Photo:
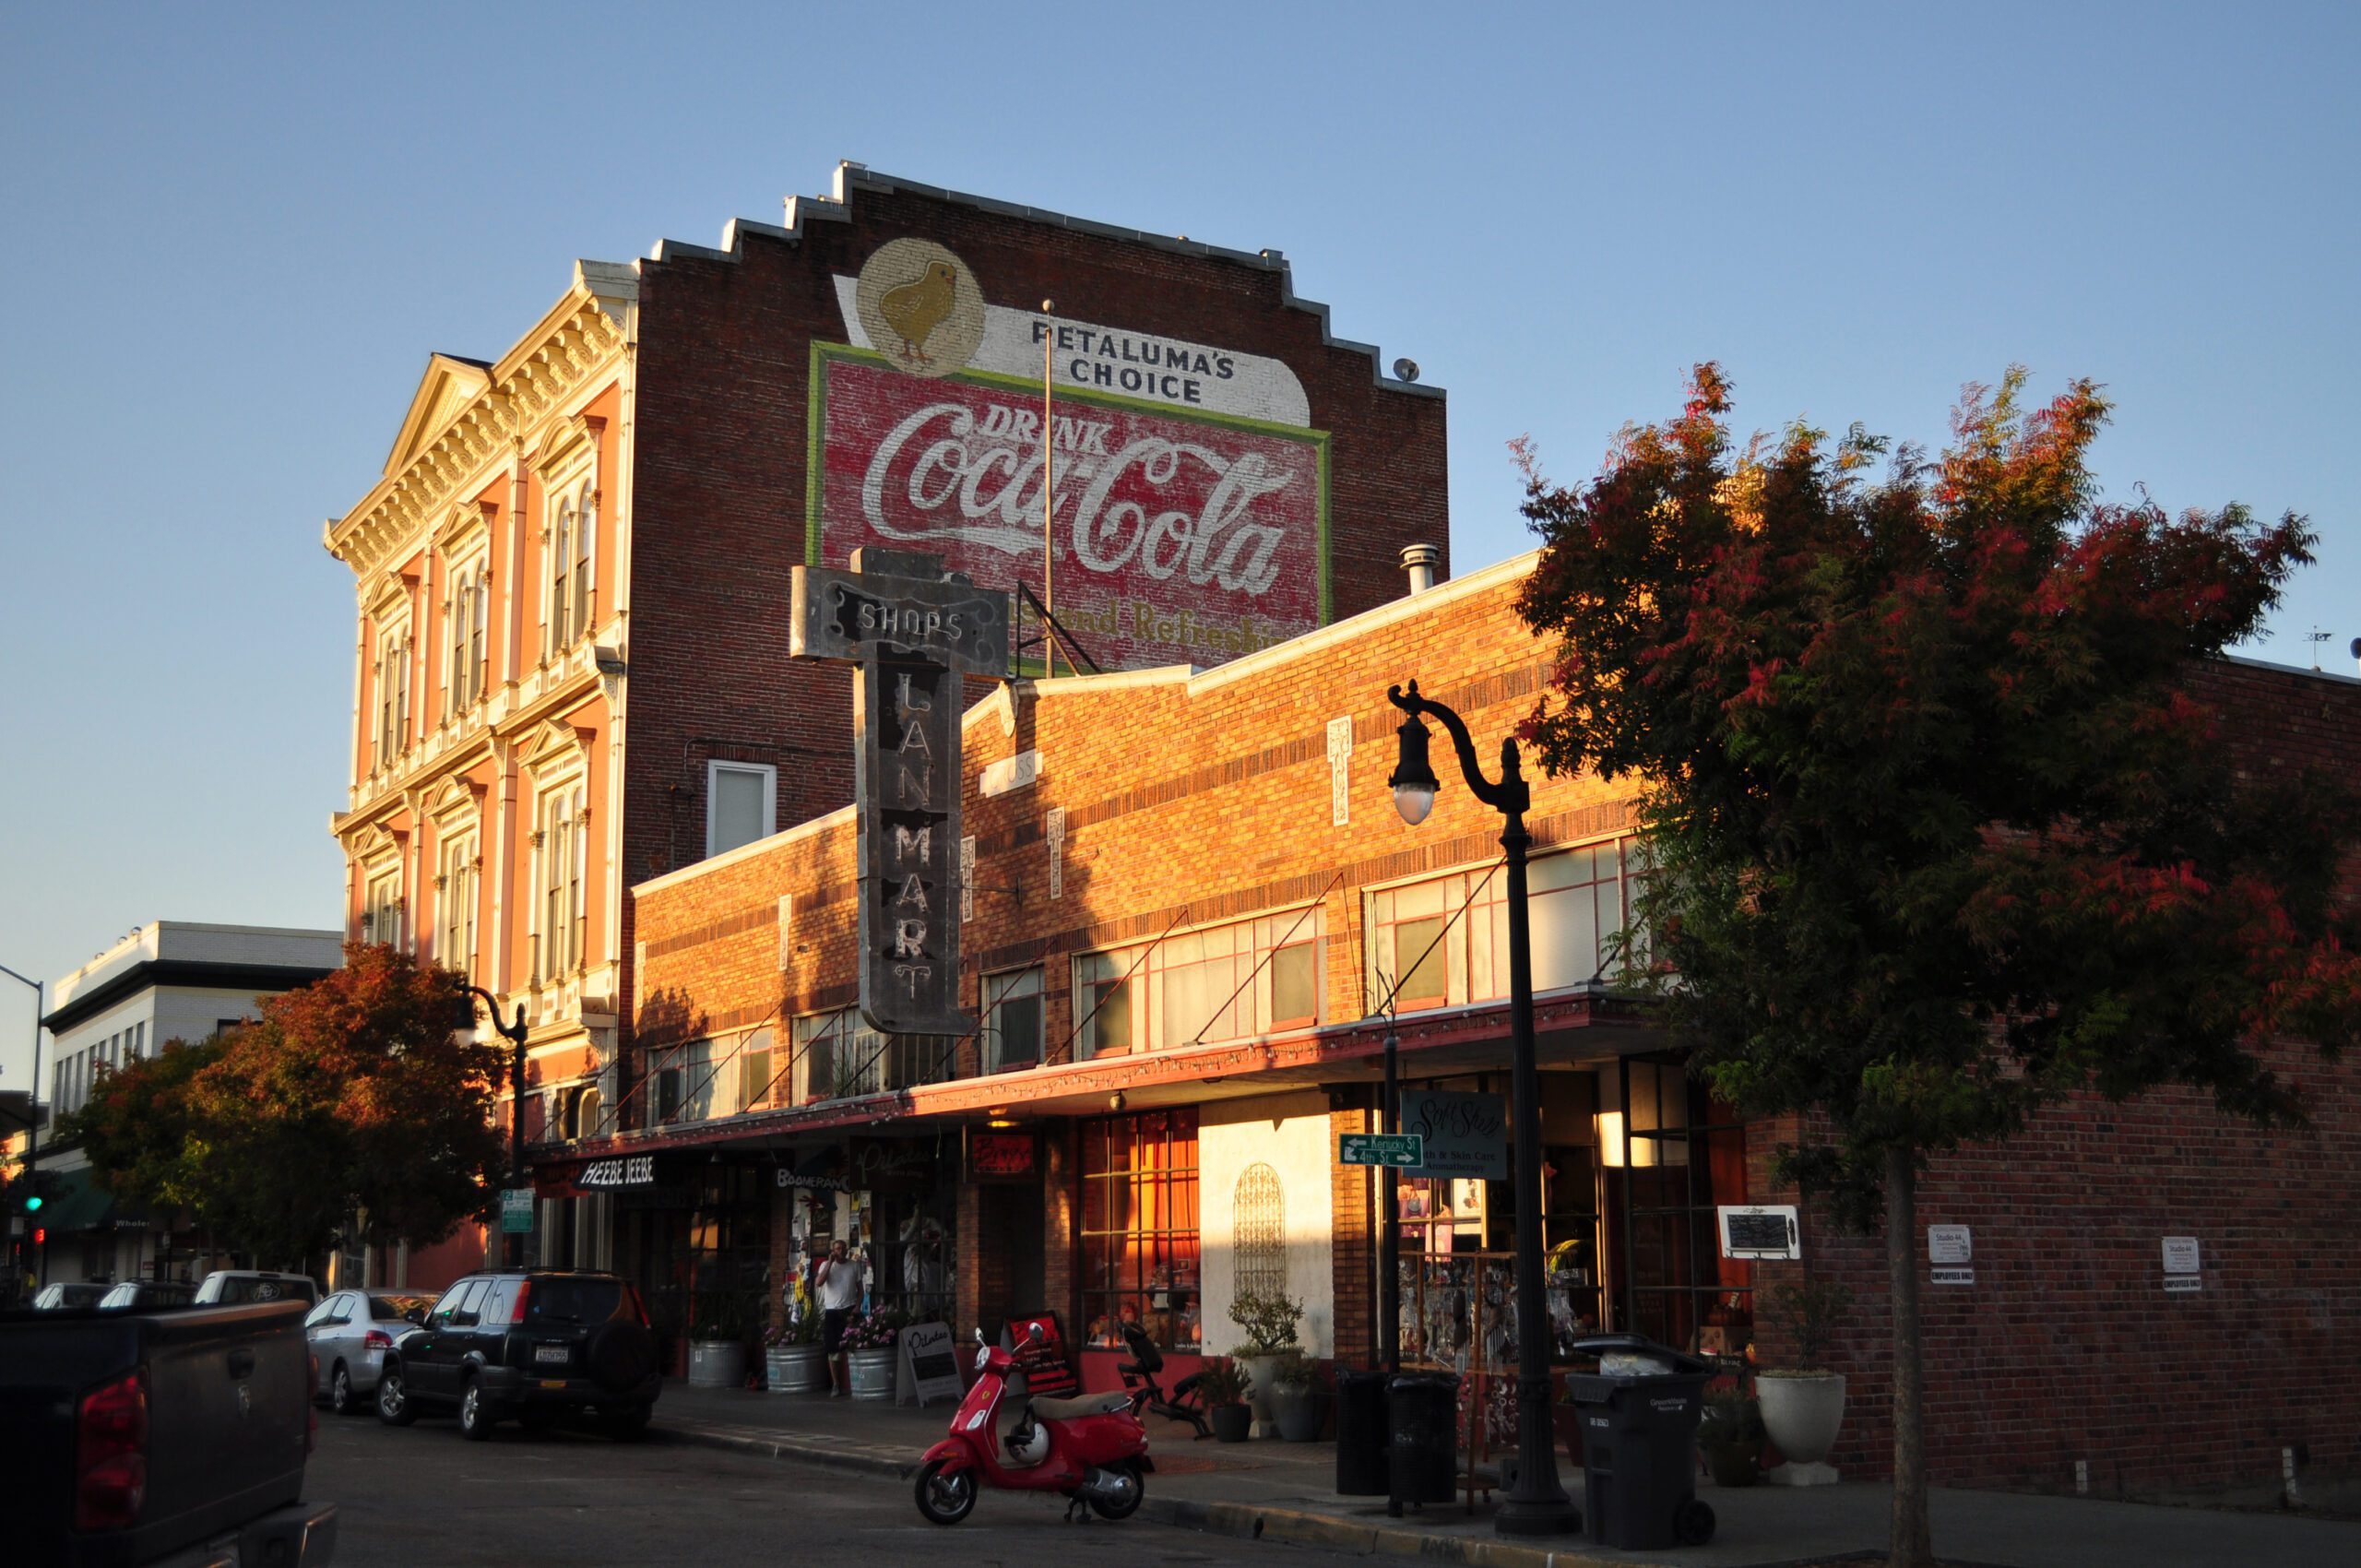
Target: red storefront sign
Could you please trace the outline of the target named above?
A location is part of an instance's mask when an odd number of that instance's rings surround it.
[[[1055,607],[1060,623],[1107,669],[1222,662],[1322,625],[1329,616],[1326,433],[1217,416],[1197,416],[1061,387],[1053,422]],[[935,379],[905,374],[866,350],[815,346],[806,562],[842,566],[861,545],[937,552],[985,588],[1040,587],[1042,564],[1041,398],[1039,386],[980,373]]]
[[[968,1173],[972,1180],[1019,1180],[1031,1177],[1037,1173],[1036,1139],[1030,1132],[975,1132],[968,1134]]]

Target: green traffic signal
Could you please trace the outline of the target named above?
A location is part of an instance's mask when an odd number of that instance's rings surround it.
[[[39,1194],[29,1195],[25,1200],[25,1209],[28,1214],[39,1211],[42,1206],[45,1200]]]

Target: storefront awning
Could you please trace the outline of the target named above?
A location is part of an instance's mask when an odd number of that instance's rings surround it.
[[[85,1166],[53,1173],[54,1185],[38,1216],[38,1223],[54,1234],[93,1230],[108,1225],[113,1218],[116,1200],[99,1182],[92,1168]]]

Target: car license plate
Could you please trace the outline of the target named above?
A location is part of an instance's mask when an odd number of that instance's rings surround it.
[[[563,1364],[569,1362],[571,1358],[570,1347],[564,1345],[543,1345],[536,1348],[535,1359],[537,1362]]]

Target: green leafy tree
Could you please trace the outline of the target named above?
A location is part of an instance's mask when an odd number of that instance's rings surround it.
[[[157,1210],[187,1210],[201,1225],[217,1226],[220,1218],[209,1208],[211,1194],[204,1184],[199,1158],[207,1142],[199,1134],[191,1086],[196,1077],[220,1061],[226,1048],[220,1036],[198,1041],[167,1040],[156,1054],[101,1070],[83,1108],[60,1119],[56,1137],[79,1142],[100,1177],[117,1198]]]
[[[1679,419],[1625,431],[1594,481],[1553,487],[1529,461],[1526,514],[1547,542],[1520,608],[1560,649],[1533,734],[1548,766],[1633,780],[1658,870],[1640,905],[1653,944],[1647,973],[1670,1029],[1722,1095],[1753,1115],[1800,1114],[1808,1136],[1782,1151],[1781,1176],[1827,1198],[1848,1224],[1885,1223],[1894,1355],[1894,1565],[1929,1563],[1915,1243],[1915,1185],[1929,1152],[2007,1138],[2044,1106],[2082,1091],[2120,1099],[2165,1083],[2208,1089],[2225,1111],[2279,1125],[2302,1119],[2300,1091],[2265,1061],[2277,1040],[2301,1036],[2332,1055],[2361,1032],[2355,918],[2336,892],[2361,816],[2338,783],[2236,763],[2202,691],[2203,662],[2254,633],[2313,541],[2304,519],[2103,504],[2084,459],[2109,406],[2088,381],[2028,414],[2013,369],[1997,390],[1970,387],[1939,458],[1853,432],[1837,442],[1804,425],[1742,445],[1731,437],[1726,383],[1706,364]]]
[[[77,1123],[90,1138],[91,1160],[119,1194],[192,1207],[226,1241],[267,1262],[288,1264],[317,1257],[349,1240],[433,1244],[489,1208],[491,1175],[503,1166],[505,1147],[491,1119],[504,1053],[495,1045],[462,1042],[455,1032],[473,1025],[473,1006],[457,990],[457,978],[385,945],[348,944],[345,966],[311,985],[262,1001],[258,1020],[206,1047],[170,1051],[101,1080]],[[362,1237],[348,1235],[355,1214],[366,1217]]]

